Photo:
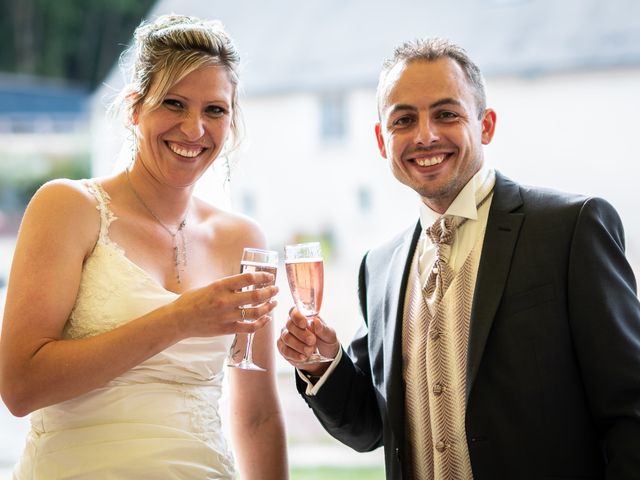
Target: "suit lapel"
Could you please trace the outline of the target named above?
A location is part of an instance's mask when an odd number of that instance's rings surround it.
[[[496,181],[492,203],[489,213],[471,313],[467,368],[466,397],[467,402],[477,373],[491,327],[502,296],[510,267],[512,257],[522,222],[525,214],[513,212],[522,205],[519,186],[496,171]]]
[[[402,328],[404,308],[404,302],[412,260],[421,231],[419,220],[415,229],[404,236],[404,240],[395,250],[389,264],[387,290],[386,294],[388,299],[386,314],[384,318],[384,331],[387,338],[384,343],[385,347],[384,358],[386,384],[387,388],[387,400],[390,422],[398,439],[402,441],[404,434],[404,385],[402,373]]]

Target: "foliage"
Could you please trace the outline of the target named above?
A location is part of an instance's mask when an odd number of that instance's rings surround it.
[[[106,76],[136,27],[154,2],[149,0],[0,0],[0,71],[68,79],[91,89]]]
[[[60,158],[56,158],[30,159],[28,163],[21,159],[5,159],[0,165],[0,205],[3,211],[11,213],[21,213],[28,202],[39,187],[49,180],[56,178],[64,178],[75,179],[88,178],[90,174],[90,162],[88,156],[83,155]],[[22,163],[22,168],[15,168],[18,163]],[[25,164],[31,168],[24,168]]]
[[[338,467],[293,467],[290,473],[292,480],[384,480],[385,476],[384,467],[346,467],[342,468]]]
[[[333,230],[324,230],[319,233],[313,234],[305,232],[299,232],[294,235],[292,240],[288,243],[294,244],[296,243],[319,242],[321,246],[322,255],[325,262],[331,261],[335,253],[335,238]]]

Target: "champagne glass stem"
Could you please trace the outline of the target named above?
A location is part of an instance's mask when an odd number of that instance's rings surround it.
[[[254,335],[254,333],[248,333],[247,336],[246,348],[243,361],[250,364],[253,364],[252,351],[252,347]]]

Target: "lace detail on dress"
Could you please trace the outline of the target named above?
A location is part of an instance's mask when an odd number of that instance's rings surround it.
[[[223,466],[229,474],[233,473],[235,468],[234,459],[224,436],[221,436],[222,426],[221,420],[217,406],[220,393],[220,389],[206,389],[190,388],[183,385],[181,388],[189,409],[191,417],[191,428],[193,434],[212,448],[217,454],[217,460],[221,466]],[[215,383],[219,385],[224,374],[222,371],[218,375]]]
[[[98,243],[107,244],[112,246],[123,253],[122,248],[110,240],[108,233],[109,228],[112,222],[118,218],[118,217],[114,215],[109,206],[110,201],[110,197],[106,191],[93,179],[91,180],[84,180],[83,183],[87,189],[94,197],[97,200],[98,204],[95,208],[99,211],[101,220],[100,225],[100,230]]]

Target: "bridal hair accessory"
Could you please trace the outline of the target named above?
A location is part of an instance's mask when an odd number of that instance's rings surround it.
[[[130,179],[129,168],[125,169],[127,182],[130,189],[139,202],[163,229],[172,237],[173,245],[175,273],[177,282],[181,284],[181,274],[187,264],[187,256],[186,241],[184,229],[186,226],[186,221],[189,211],[190,205],[186,212],[184,217],[174,232],[159,219],[159,218],[143,200],[135,189]]]

